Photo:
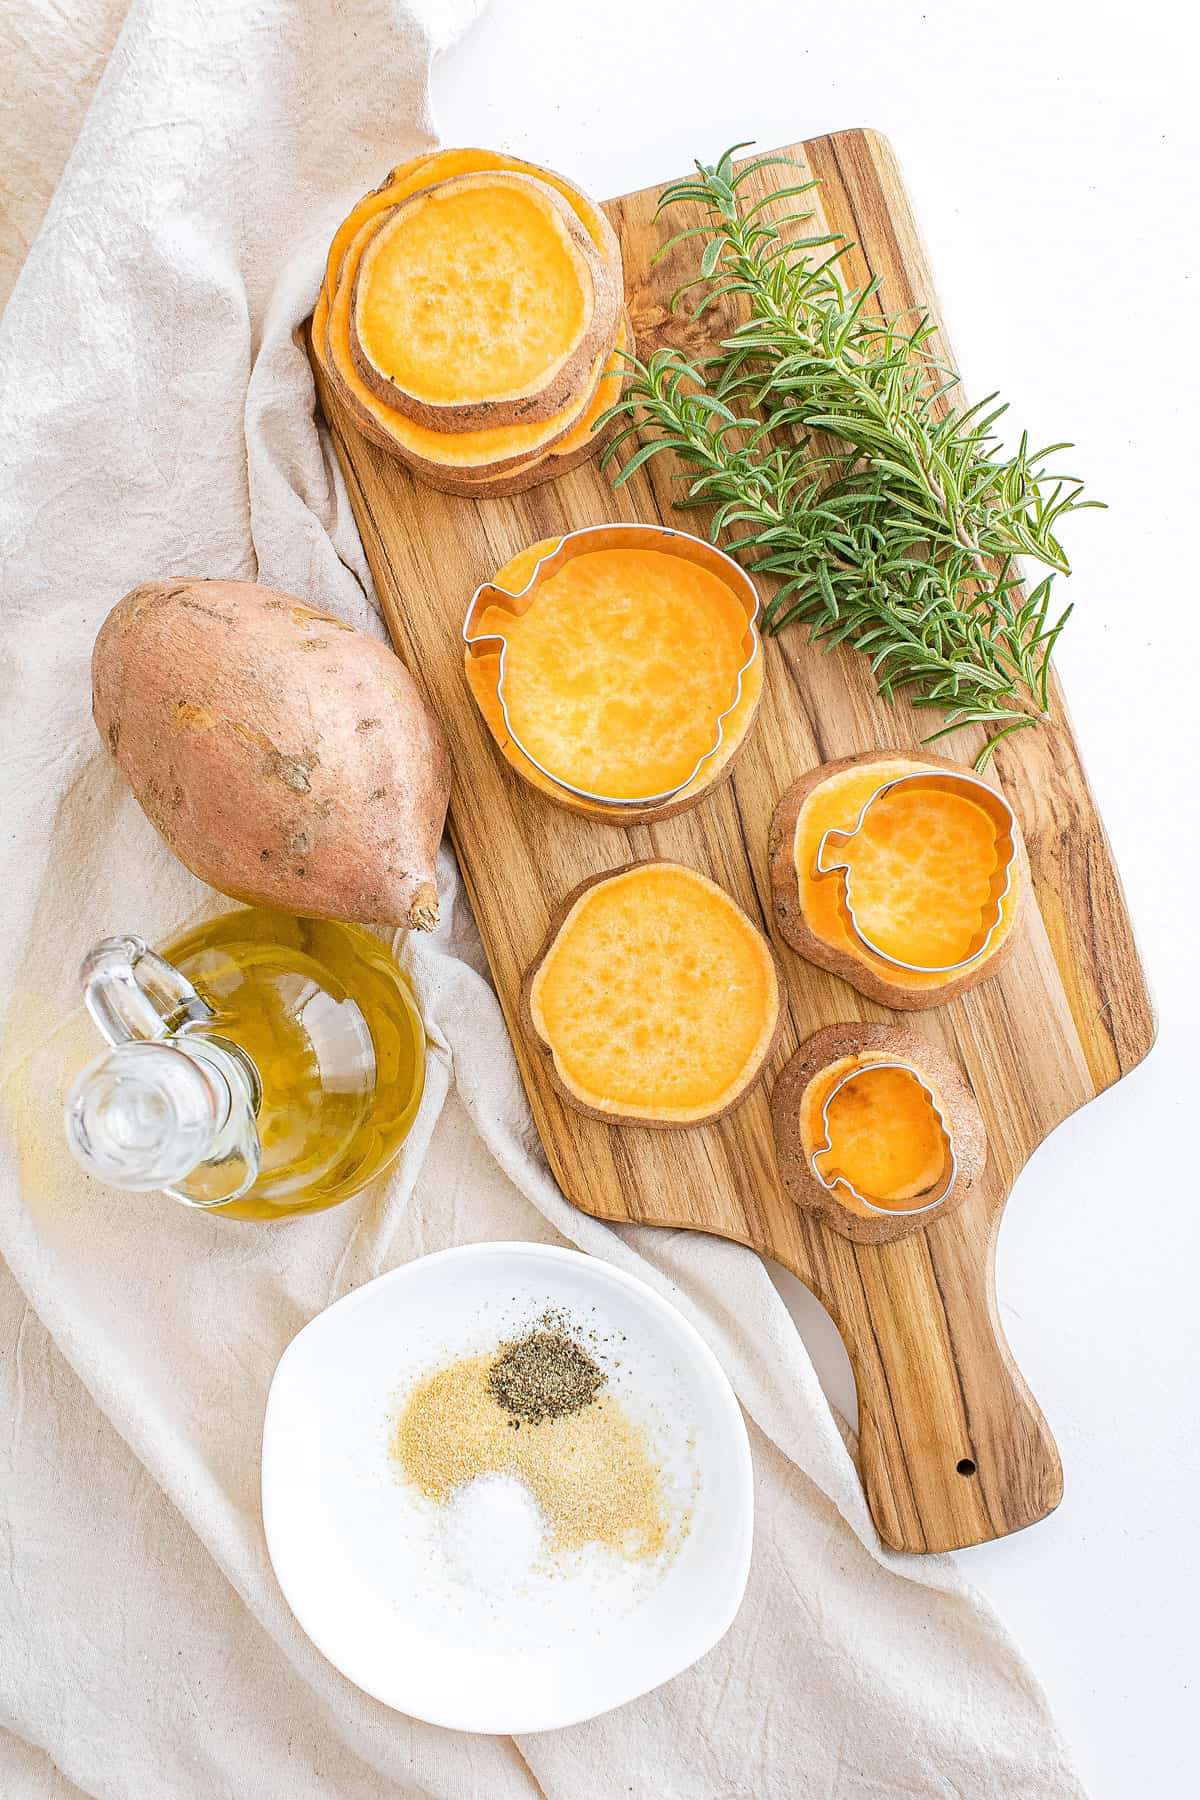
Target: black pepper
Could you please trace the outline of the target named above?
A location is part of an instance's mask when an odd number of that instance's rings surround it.
[[[506,1410],[515,1429],[522,1421],[535,1424],[577,1413],[594,1400],[607,1378],[595,1361],[571,1338],[558,1331],[536,1330],[502,1347],[489,1371],[488,1384],[493,1397]]]

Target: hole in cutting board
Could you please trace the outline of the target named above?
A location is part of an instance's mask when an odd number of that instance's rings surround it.
[[[956,1467],[958,1473],[962,1476],[970,1476],[976,1474],[976,1464],[971,1458],[962,1458],[957,1462]]]

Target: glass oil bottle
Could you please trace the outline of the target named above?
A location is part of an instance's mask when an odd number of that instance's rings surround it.
[[[85,1169],[108,1183],[132,1189],[162,1189],[183,1203],[238,1220],[266,1220],[322,1210],[346,1199],[383,1171],[399,1151],[418,1110],[425,1072],[425,1030],[407,981],[382,942],[360,927],[252,908],[228,913],[202,923],[157,954],[134,936],[105,939],[86,958],[82,972],[87,1010],[111,1047],[84,1070],[67,1097],[66,1126],[70,1147]]]

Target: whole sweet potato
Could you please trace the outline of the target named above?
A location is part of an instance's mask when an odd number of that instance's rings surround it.
[[[92,662],[94,722],[142,806],[176,855],[198,876],[228,896],[308,915],[433,929],[438,917],[435,861],[449,794],[449,759],[442,732],[405,667],[384,644],[282,592],[249,583],[175,580],[142,584],[114,606],[97,637]]]

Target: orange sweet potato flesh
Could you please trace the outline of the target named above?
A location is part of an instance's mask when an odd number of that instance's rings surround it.
[[[493,171],[457,176],[412,195],[379,220],[359,263],[351,309],[350,340],[356,368],[371,391],[409,418],[443,432],[548,419],[575,398],[598,353],[610,349],[621,302],[610,269],[597,253],[576,214],[555,188],[525,175]]]
[[[966,799],[913,787],[888,797],[876,824],[877,807],[868,816],[867,828],[844,851],[852,867],[855,910],[868,936],[902,962],[948,964],[968,955],[977,931],[995,865],[995,829],[986,812]],[[833,775],[810,794],[797,817],[793,851],[801,911],[814,936],[859,960],[870,960],[845,918],[843,875],[814,873],[817,848],[827,828],[852,832],[864,803],[881,783],[926,766],[919,760],[881,759]],[[1000,950],[1015,922],[1022,884],[1018,867],[989,947],[988,961]],[[901,988],[930,990],[945,986],[945,975],[887,966],[887,981]]]
[[[631,1120],[664,1127],[692,1125],[718,1116],[740,1101],[761,1073],[780,1026],[779,980],[769,944],[727,893],[702,875],[673,863],[645,862],[598,877],[569,899],[525,985],[526,1020],[551,1060],[552,1080],[572,1106],[605,1120]]]
[[[434,184],[462,175],[491,170],[523,173],[549,185],[561,194],[576,213],[600,255],[609,263],[620,264],[616,237],[602,210],[573,184],[553,172],[506,154],[489,150],[448,148],[409,160],[393,170],[380,187],[364,197],[347,216],[334,235],[327,260],[324,293],[330,299],[339,281],[343,257],[361,226],[409,196]]]
[[[576,435],[585,423],[591,441],[591,425],[603,407],[595,404],[601,374],[612,371],[610,353],[616,340],[621,283],[618,241],[602,210],[570,182],[553,172],[496,151],[454,148],[419,157],[393,171],[380,188],[360,201],[335,232],[310,330],[313,351],[336,392],[370,440],[401,458],[423,480],[450,493],[473,493],[482,481],[488,494],[514,493],[560,474],[591,453],[591,443]],[[382,217],[403,201],[437,183],[482,171],[508,171],[528,177],[558,192],[571,208],[603,264],[611,290],[612,342],[602,346],[568,402],[548,418],[463,432],[438,432],[401,417],[373,393],[355,366],[350,345],[349,318],[352,287],[361,257]],[[544,460],[549,449],[563,448],[558,461]]]
[[[650,799],[686,782],[715,743],[718,719],[736,703],[739,672],[746,660],[746,612],[728,586],[706,568],[660,551],[624,547],[597,550],[575,557],[538,586],[532,606],[518,619],[499,606],[487,609],[477,623],[481,635],[496,631],[507,638],[504,691],[514,732],[536,762],[567,785],[620,800]]]
[[[556,591],[561,602],[595,587],[609,603],[594,628],[599,657],[584,664],[570,638],[561,643],[569,689],[575,689],[578,703],[541,706],[539,691],[555,672],[534,643],[533,678],[521,696],[521,659],[508,655],[505,691],[515,726],[543,766],[593,793],[663,792],[685,777],[714,740],[716,719],[735,695],[737,673],[745,659],[746,614],[734,595],[707,571],[666,556],[628,550],[600,553],[607,562],[592,564],[599,579],[564,583]],[[567,793],[525,757],[508,734],[498,698],[499,656],[466,654],[464,666],[474,697],[502,754],[527,780],[567,806],[605,815],[602,805]],[[762,659],[759,655],[743,674],[740,697],[725,720],[721,745],[669,806],[655,809],[658,817],[700,798],[727,769],[744,742],[762,691]],[[519,593],[529,582],[538,561],[552,553],[561,540],[545,539],[516,556],[496,574],[495,585]],[[644,571],[660,571],[656,607],[634,620],[621,604],[625,592],[647,593]],[[616,740],[610,744],[596,728],[606,695],[614,711],[609,723]],[[592,730],[588,764],[575,760],[575,733]],[[582,556],[565,566],[557,580],[592,561]],[[629,810],[606,813],[629,820]],[[601,788],[601,779],[621,784]]]
[[[932,969],[966,960],[986,936],[997,858],[997,832],[992,816],[967,793],[928,790],[912,785],[890,791],[874,802],[854,836],[833,851],[847,866],[846,878],[862,932],[891,957]]]
[[[830,1065],[813,1079],[803,1097],[800,1126],[806,1152],[812,1157],[827,1140],[821,1112],[836,1083],[856,1069],[862,1070],[834,1096],[828,1115],[829,1154],[819,1157],[819,1174],[829,1183],[841,1174],[857,1192],[881,1206],[902,1210],[937,1186],[945,1172],[950,1144],[929,1096],[916,1074],[896,1067],[870,1067],[871,1058],[846,1057]]]
[[[771,1093],[771,1114],[780,1182],[788,1197],[838,1233],[858,1242],[885,1244],[927,1227],[929,1205],[937,1203],[939,1220],[967,1201],[987,1165],[988,1148],[986,1126],[970,1086],[958,1064],[925,1035],[901,1025],[849,1021],[819,1029],[801,1045],[779,1073]],[[828,1099],[832,1154],[820,1155],[827,1137],[820,1116]],[[834,1095],[833,1088],[848,1075],[856,1077]],[[904,1065],[898,1070],[882,1068],[885,1063]]]
[[[425,427],[397,413],[368,388],[355,365],[350,343],[350,316],[353,288],[359,262],[377,223],[369,219],[352,242],[343,261],[341,278],[328,310],[323,363],[339,395],[371,437],[396,454],[425,479],[433,481],[442,473],[454,478],[470,472],[497,474],[525,463],[566,436],[588,410],[609,353],[599,356],[583,394],[560,414],[543,421],[462,432],[444,432]]]
[[[544,202],[534,183],[524,187],[508,178],[488,174],[440,184],[401,205],[376,234],[360,268],[356,320],[358,336],[373,362],[389,367],[397,385],[434,404],[458,400],[465,392],[485,400],[519,397],[545,381],[584,337],[590,314],[589,272],[556,210]]]
[[[429,929],[437,923],[436,857],[449,794],[449,759],[443,734],[404,665],[382,642],[277,590],[242,582],[176,580],[146,583],[120,600],[100,629],[93,655],[93,709],[97,728],[148,816],[183,863],[208,884],[235,898],[310,916]]]

